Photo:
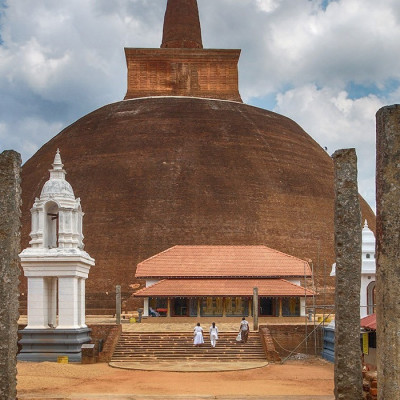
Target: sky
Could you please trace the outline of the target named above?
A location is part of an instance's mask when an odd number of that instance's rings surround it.
[[[355,147],[358,155],[359,191],[374,210],[375,204],[375,114],[382,106],[400,103],[400,0],[198,0],[204,48],[237,48],[242,50],[239,66],[239,89],[245,103],[280,113],[294,120],[331,155],[338,149]],[[67,126],[88,113],[104,105],[122,100],[126,91],[126,66],[123,47],[158,48],[161,43],[163,18],[167,0],[16,0],[0,0],[0,150],[13,149],[21,153],[24,162],[49,140]]]

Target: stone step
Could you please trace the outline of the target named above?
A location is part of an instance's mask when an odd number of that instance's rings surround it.
[[[151,333],[124,332],[121,336],[113,355],[112,360],[114,362],[150,361],[175,360],[205,360],[207,359],[215,361],[254,360],[265,360],[266,358],[262,344],[257,333],[250,333],[248,342],[246,344],[236,342],[236,332],[228,332],[219,335],[219,339],[215,348],[211,348],[209,339],[205,335],[205,344],[198,347],[193,346],[193,335],[183,332]]]

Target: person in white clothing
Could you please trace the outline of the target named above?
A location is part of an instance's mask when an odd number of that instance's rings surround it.
[[[194,346],[199,346],[203,344],[204,344],[203,334],[203,330],[200,325],[200,323],[197,323],[196,327],[194,329],[194,340],[193,342]]]
[[[239,331],[240,337],[242,343],[246,343],[248,339],[249,329],[249,325],[245,318],[246,317],[243,317],[241,322]]]
[[[215,322],[214,321],[210,327],[209,334],[210,332],[210,338],[211,346],[214,347],[216,346],[216,342],[218,339],[218,329],[215,324]]]

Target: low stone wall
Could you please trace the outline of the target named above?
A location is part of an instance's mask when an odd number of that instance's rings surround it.
[[[363,371],[363,398],[366,400],[376,400],[377,398],[377,372],[375,371]]]
[[[122,325],[99,325],[88,325],[92,329],[91,336],[91,342],[95,344],[95,354],[96,352],[98,362],[109,362],[122,332]],[[99,347],[102,340],[102,346],[101,353]]]
[[[259,331],[260,339],[262,343],[266,357],[268,361],[277,362],[281,360],[281,359],[278,353],[275,348],[269,329],[265,326],[259,326]]]
[[[279,353],[280,357],[286,357],[294,350],[293,354],[300,353],[320,356],[322,352],[323,340],[323,333],[320,327],[316,329],[314,333],[310,333],[314,330],[314,325],[294,324],[289,324],[287,325],[268,325],[269,330],[276,350]],[[306,341],[305,342],[306,335],[309,335]]]

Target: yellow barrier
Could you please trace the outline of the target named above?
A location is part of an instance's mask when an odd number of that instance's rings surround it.
[[[129,319],[130,324],[131,323],[135,323],[136,322],[136,318],[132,317]]]
[[[68,361],[68,356],[58,356],[57,359],[57,363],[68,363],[69,359]]]

